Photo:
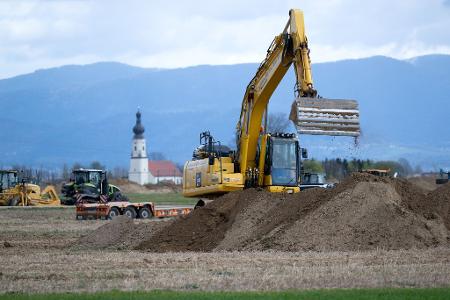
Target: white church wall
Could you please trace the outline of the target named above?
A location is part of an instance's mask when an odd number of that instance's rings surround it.
[[[141,115],[139,111],[136,115],[136,124],[133,128],[134,136],[132,142],[130,165],[129,173],[128,177],[129,181],[137,183],[143,185],[149,183],[148,159],[146,145],[146,141],[143,135],[145,130],[141,123]]]

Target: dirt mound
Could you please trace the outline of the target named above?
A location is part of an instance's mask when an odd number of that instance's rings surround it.
[[[153,234],[169,224],[169,221],[150,222],[146,220],[133,220],[125,216],[119,216],[106,224],[98,228],[94,231],[87,235],[82,237],[75,242],[72,247],[76,249],[112,249],[116,250],[125,249],[130,249],[136,246],[144,239],[149,239]]]
[[[167,251],[209,251],[213,249],[225,238],[225,234],[234,222],[238,214],[243,215],[249,213],[249,210],[264,210],[260,208],[272,200],[270,194],[266,193],[261,193],[255,190],[247,190],[228,194],[210,203],[204,208],[195,210],[190,214],[179,219],[163,230],[157,233],[150,239],[145,240],[139,245],[138,249],[147,249],[160,252]]]
[[[450,183],[447,183],[438,188],[427,195],[427,203],[430,203],[427,207],[426,216],[433,218],[436,214],[438,217],[442,218],[447,229],[450,230]]]
[[[417,177],[414,177],[408,178],[408,181],[414,184],[427,191],[433,191],[439,187],[440,186],[435,183],[436,177],[434,176],[421,176]]]
[[[264,238],[256,244],[257,248],[261,247],[292,251],[305,250],[367,250],[379,248],[388,249],[421,248],[441,245],[447,242],[447,233],[441,234],[445,227],[440,223],[420,218],[414,213],[402,207],[401,197],[392,186],[383,182],[361,182],[356,184],[354,188],[340,193],[303,218],[296,221],[281,231],[276,229],[269,234],[273,239]]]
[[[449,244],[449,223],[450,184],[428,194],[424,190],[405,180],[376,177],[368,174],[354,174],[333,189],[311,189],[295,195],[281,194],[272,194],[265,191],[252,189],[228,194],[185,217],[178,219],[142,242],[135,248],[154,252],[177,251],[248,250],[264,250],[271,249],[287,251],[310,250],[365,250],[381,248],[392,249],[424,248]]]

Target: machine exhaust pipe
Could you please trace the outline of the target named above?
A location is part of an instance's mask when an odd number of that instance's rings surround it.
[[[299,134],[338,136],[347,136],[358,137],[360,134],[359,109],[357,100],[331,99],[303,97],[299,97],[293,102],[289,119],[293,121]]]

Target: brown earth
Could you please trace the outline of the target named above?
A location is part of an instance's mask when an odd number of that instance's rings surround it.
[[[417,177],[414,177],[408,178],[408,181],[414,184],[427,191],[432,191],[438,188],[440,186],[435,183],[436,179],[436,176],[421,176]]]
[[[450,194],[450,185],[446,185],[428,194],[425,190],[403,179],[382,178],[366,174],[354,174],[332,189],[311,189],[295,195],[281,194],[272,194],[265,191],[252,189],[228,194],[185,217],[178,219],[164,228],[147,237],[136,249],[156,252],[179,251],[247,250],[316,251],[348,251],[382,249],[398,249],[425,248],[449,245],[450,216],[449,212]]]
[[[87,234],[79,239],[72,245],[72,249],[80,250],[97,249],[101,250],[109,249],[114,250],[129,249],[136,246],[144,239],[146,239],[157,231],[168,225],[171,220],[162,220],[157,222],[150,220],[134,220],[122,215],[118,217],[106,224],[101,226],[96,230]]]
[[[74,207],[1,207],[0,212],[0,293],[4,298],[6,293],[42,293],[89,292],[115,290],[148,290],[161,289],[214,291],[279,290],[333,288],[446,287],[450,281],[450,247],[405,250],[341,251],[324,252],[308,251],[291,252],[285,251],[229,251],[160,253],[122,249],[132,247],[145,235],[150,235],[164,225],[170,226],[171,222],[155,220],[131,220],[120,218],[112,221],[98,220],[76,221]],[[234,225],[257,226],[257,221],[246,220],[244,212],[239,212],[222,242],[232,244],[246,239],[245,229],[237,240],[229,234],[232,230],[239,232]],[[258,210],[253,207],[257,202],[251,202],[246,213],[250,215]],[[80,242],[89,243],[87,247],[79,246]],[[258,196],[260,191],[248,191]]]

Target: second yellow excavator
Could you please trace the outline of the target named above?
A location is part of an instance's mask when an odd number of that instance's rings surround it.
[[[200,135],[200,145],[194,152],[193,159],[185,163],[183,175],[183,196],[211,199],[222,194],[250,187],[263,187],[272,192],[284,192],[293,193],[299,191],[301,158],[306,156],[306,151],[301,148],[296,134],[286,133],[267,133],[267,108],[271,96],[292,64],[296,75],[297,97],[293,103],[290,118],[296,126],[299,134],[310,134],[359,136],[359,112],[357,102],[353,100],[332,100],[319,97],[313,85],[310,62],[308,43],[305,33],[304,18],[302,10],[292,9],[289,13],[289,19],[282,33],[275,38],[270,45],[266,57],[259,67],[254,77],[248,85],[242,103],[240,116],[236,130],[237,151],[232,151],[215,140],[208,131]]]

